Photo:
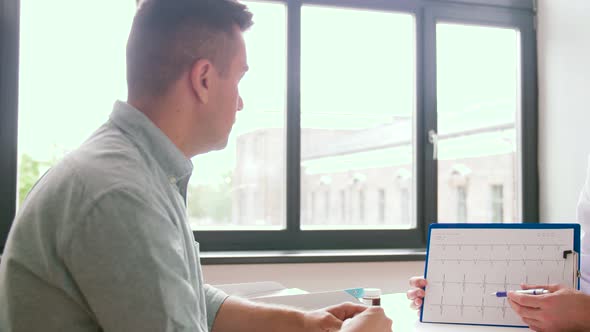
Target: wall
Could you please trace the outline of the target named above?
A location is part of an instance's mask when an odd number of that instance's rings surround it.
[[[379,262],[377,263],[331,263],[297,264],[269,264],[247,265],[214,265],[202,266],[206,283],[217,284],[263,281],[277,281],[290,288],[299,288],[309,291],[321,291],[357,287],[377,287],[388,293],[393,292],[405,292],[408,287],[408,278],[415,275],[423,275],[424,262]]]
[[[538,0],[538,55],[539,77],[539,162],[540,184],[540,213],[542,222],[575,222],[575,210],[579,192],[584,182],[588,156],[590,152],[590,109],[588,100],[590,89],[590,0]]]

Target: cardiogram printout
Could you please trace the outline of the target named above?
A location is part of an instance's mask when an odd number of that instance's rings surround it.
[[[431,228],[425,276],[428,281],[421,317],[422,322],[453,323],[513,326],[526,326],[511,308],[506,298],[491,296],[492,292],[520,289],[520,283],[545,285],[559,283],[574,287],[576,283],[574,278],[577,267],[576,257],[572,252],[574,248],[574,228],[554,229],[532,228],[519,229],[485,228]]]

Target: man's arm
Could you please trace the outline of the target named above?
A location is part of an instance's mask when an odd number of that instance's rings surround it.
[[[352,317],[366,310],[365,306],[359,304],[347,303],[341,305],[329,307],[325,309],[306,312],[297,310],[292,308],[260,304],[245,300],[233,297],[229,297],[222,305],[219,310],[213,326],[213,332],[244,332],[267,331],[296,332],[322,332],[339,331],[344,320]]]

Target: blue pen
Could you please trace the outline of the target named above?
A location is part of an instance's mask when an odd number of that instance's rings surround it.
[[[549,293],[549,291],[544,289],[530,289],[526,290],[519,290],[513,291],[516,293],[532,295],[538,295],[545,294]],[[498,297],[507,297],[507,291],[500,291],[492,293],[490,295]]]

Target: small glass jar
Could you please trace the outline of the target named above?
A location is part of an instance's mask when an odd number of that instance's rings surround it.
[[[364,288],[363,293],[363,297],[361,298],[361,302],[369,306],[380,306],[381,304],[381,289],[377,288]]]

